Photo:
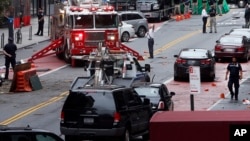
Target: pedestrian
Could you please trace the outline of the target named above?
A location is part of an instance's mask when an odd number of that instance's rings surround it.
[[[180,7],[180,0],[174,0],[174,6],[175,4],[174,11],[174,17],[177,13],[180,14],[181,14]]]
[[[184,0],[184,14],[188,14],[189,13],[190,1],[191,0]]]
[[[250,14],[250,5],[247,5],[245,9],[244,17],[245,19],[245,26],[243,27],[248,28],[249,28],[249,24]]]
[[[215,6],[216,0],[208,0],[208,3],[211,9],[211,6]]]
[[[192,0],[192,14],[198,14],[198,1],[196,0]]]
[[[218,11],[219,16],[222,16],[222,12],[223,0],[218,0],[218,5],[219,13]]]
[[[17,47],[13,42],[13,38],[11,37],[8,38],[8,43],[4,46],[3,51],[3,52],[5,56],[5,65],[6,69],[5,74],[5,78],[3,79],[8,80],[9,78],[9,68],[11,63],[11,65],[13,70],[15,69],[16,61],[16,53],[15,53],[17,49]]]
[[[212,28],[214,27],[214,32],[217,33],[216,22],[216,10],[214,5],[211,5],[209,12],[210,20],[210,32],[208,33],[212,33],[213,32]]]
[[[235,57],[233,57],[232,60],[232,62],[228,64],[225,78],[226,81],[228,77],[228,73],[229,75],[228,88],[230,92],[231,96],[231,101],[235,96],[235,100],[238,100],[238,97],[239,85],[240,87],[239,83],[239,79],[242,79],[242,74],[243,76],[241,64],[239,63]],[[234,90],[236,91],[233,91],[233,84],[234,86]]]
[[[149,55],[149,59],[153,59],[154,57],[153,53],[154,49],[153,51],[154,41],[154,24],[149,26],[149,31],[147,33],[148,43]]]
[[[203,24],[203,33],[206,33],[206,27],[208,15],[206,10],[206,6],[204,4],[203,6],[202,13],[201,13]]]
[[[34,35],[43,36],[44,21],[44,15],[42,7],[41,9],[40,7],[37,15],[38,19],[38,30],[36,34]]]

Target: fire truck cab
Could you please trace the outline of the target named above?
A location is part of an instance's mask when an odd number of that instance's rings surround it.
[[[103,5],[102,3],[97,1],[83,0],[73,1],[75,0],[70,0],[63,3],[59,3],[55,4],[55,9],[54,14],[52,18],[51,29],[51,40],[57,40],[61,38],[62,42],[61,46],[56,49],[57,55],[59,57],[65,59],[65,61],[69,63],[76,60],[82,60],[97,48],[99,43],[101,43],[105,46],[109,48],[116,48],[118,49],[121,43],[119,38],[118,31],[118,27],[120,23],[119,18],[117,13],[112,6],[107,5]]]

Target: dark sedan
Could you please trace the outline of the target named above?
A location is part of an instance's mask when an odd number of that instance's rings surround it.
[[[149,98],[152,106],[152,110],[154,114],[157,111],[173,111],[174,109],[174,103],[172,100],[172,96],[175,95],[175,92],[169,92],[167,87],[166,85],[162,83],[152,82],[141,82],[137,83],[132,86],[137,93],[142,97],[146,97]]]
[[[239,59],[242,59],[247,62],[249,60],[250,52],[250,43],[247,37],[246,36],[238,35],[232,35],[228,34],[230,35],[222,35],[216,42],[216,44],[214,48],[214,52],[216,61],[220,60],[219,59],[235,57]]]
[[[175,58],[176,56],[176,60],[174,64],[174,79],[175,81],[186,78],[187,79],[189,79],[189,67],[192,66],[199,66],[200,68],[200,76],[201,80],[210,81],[214,81],[215,75],[215,61],[212,54],[210,50],[204,49],[186,48],[180,51],[179,55],[174,55]]]

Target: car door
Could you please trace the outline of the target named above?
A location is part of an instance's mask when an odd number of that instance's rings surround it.
[[[161,91],[160,94],[161,96],[164,100],[164,102],[166,106],[165,105],[165,110],[171,110],[171,109],[173,105],[172,106],[172,101],[171,96],[165,84],[161,84],[161,89],[160,87]]]

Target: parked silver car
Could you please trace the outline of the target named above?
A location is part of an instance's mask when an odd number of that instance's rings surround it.
[[[148,22],[143,13],[142,13],[138,11],[122,11],[120,12],[119,13],[120,19],[124,22],[129,23],[127,24],[132,24],[134,26],[135,32],[138,37],[145,37],[145,35],[148,30]]]

